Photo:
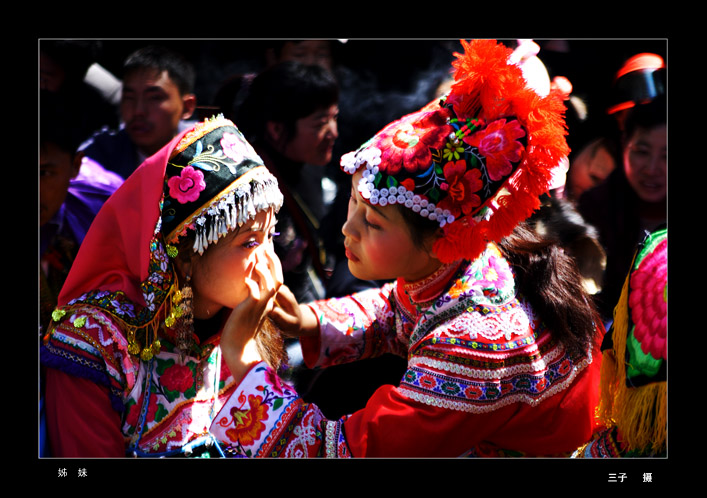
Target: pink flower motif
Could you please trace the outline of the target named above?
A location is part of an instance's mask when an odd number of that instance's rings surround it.
[[[220,142],[222,149],[227,157],[231,158],[234,162],[239,163],[246,157],[255,154],[253,150],[246,141],[235,134],[231,133],[224,133],[224,134]]]
[[[265,372],[265,378],[268,385],[272,388],[273,392],[283,397],[284,392],[283,391],[283,387],[285,386],[279,377],[273,369],[269,368]]]
[[[482,279],[478,281],[485,287],[492,287],[498,289],[502,288],[510,276],[508,268],[503,264],[505,260],[491,255],[488,259],[488,265],[482,269]]]
[[[409,173],[417,172],[428,167],[432,162],[431,149],[439,149],[443,147],[449,134],[454,129],[446,123],[446,116],[441,113],[423,112],[408,116],[391,124],[376,136],[373,145],[382,151],[381,156],[380,171],[392,176],[403,170]]]
[[[667,359],[667,299],[666,295],[667,283],[667,240],[663,240],[655,249],[642,260],[638,268],[632,275],[630,280],[631,290],[629,301],[631,312],[631,318],[635,325],[634,335],[639,342],[644,353],[649,354],[656,359]]]
[[[485,158],[489,176],[493,181],[497,181],[511,173],[514,163],[519,161],[524,150],[523,146],[517,139],[525,136],[525,132],[517,120],[506,121],[506,119],[500,119],[491,123],[485,128],[463,139],[467,144],[477,147],[479,151]]]
[[[201,193],[206,187],[203,172],[196,170],[191,166],[183,168],[180,176],[174,176],[168,180],[169,192],[170,197],[174,198],[181,204],[196,201]]]

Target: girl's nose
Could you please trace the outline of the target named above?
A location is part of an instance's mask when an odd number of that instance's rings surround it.
[[[355,226],[354,220],[349,209],[349,214],[346,221],[342,227],[342,232],[345,237],[355,240],[359,240],[359,233]]]

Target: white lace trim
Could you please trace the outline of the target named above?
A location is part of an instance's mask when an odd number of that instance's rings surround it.
[[[462,400],[461,401],[442,398],[442,397],[415,391],[405,387],[400,387],[399,392],[411,399],[427,405],[459,411],[471,413],[488,413],[509,405],[515,403],[524,403],[533,407],[538,405],[545,400],[558,393],[564,390],[571,385],[579,373],[591,363],[592,357],[591,352],[585,359],[573,367],[572,371],[568,377],[548,390],[538,397],[534,397],[528,394],[520,392],[509,395],[496,402],[486,405],[479,405],[470,400],[466,401]]]

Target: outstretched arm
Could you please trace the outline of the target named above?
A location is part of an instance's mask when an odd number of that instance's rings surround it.
[[[282,285],[279,289],[275,298],[275,305],[269,315],[273,322],[280,330],[285,335],[289,337],[306,337],[317,336],[319,333],[319,322],[316,315],[309,305],[298,303],[294,295],[286,285]]]

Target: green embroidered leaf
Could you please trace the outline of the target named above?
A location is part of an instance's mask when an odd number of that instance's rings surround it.
[[[273,409],[276,410],[282,406],[283,402],[283,398],[276,398],[273,404]]]

